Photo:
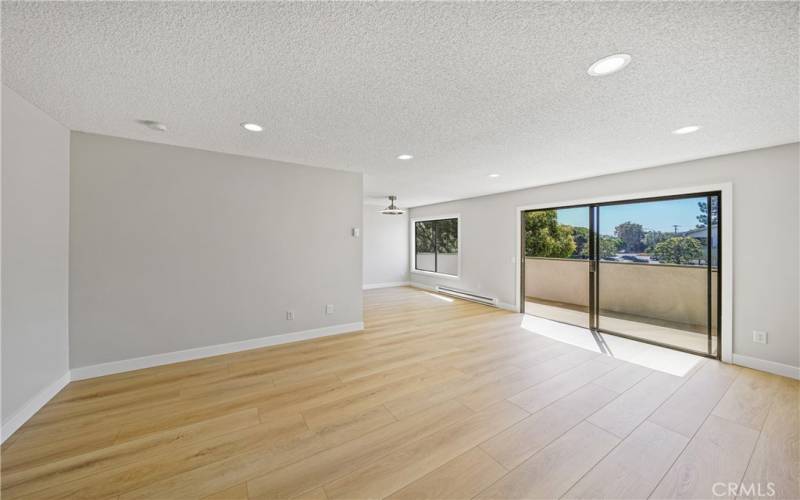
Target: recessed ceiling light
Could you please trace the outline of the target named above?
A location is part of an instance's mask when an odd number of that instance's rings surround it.
[[[700,126],[693,125],[691,126],[686,126],[672,131],[672,134],[679,135],[683,135],[695,132],[701,128]]]
[[[627,54],[614,54],[601,59],[592,64],[587,71],[590,76],[605,76],[616,72],[622,69],[630,63],[631,56]]]
[[[408,160],[413,159],[413,156],[408,154],[400,154],[402,155],[398,155],[397,158],[399,160]]]
[[[152,120],[139,120],[138,122],[153,130],[157,131],[162,132],[166,131],[167,129],[166,125],[160,122]]]
[[[497,178],[501,175],[500,174],[494,173],[493,174],[489,174],[488,177],[491,178]]]
[[[257,124],[245,122],[240,125],[245,129],[252,132],[259,132],[263,131],[263,127]]]

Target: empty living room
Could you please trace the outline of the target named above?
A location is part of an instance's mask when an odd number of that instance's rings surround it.
[[[0,2],[1,134],[0,498],[7,499],[395,499],[800,499],[800,1],[497,1],[4,1]]]

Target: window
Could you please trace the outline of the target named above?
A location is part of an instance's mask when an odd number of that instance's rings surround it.
[[[449,217],[440,219],[414,221],[414,270],[455,276],[459,274],[459,217]]]

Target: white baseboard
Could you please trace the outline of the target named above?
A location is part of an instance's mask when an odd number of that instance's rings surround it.
[[[157,366],[187,361],[259,348],[335,335],[358,331],[364,328],[363,322],[351,323],[264,337],[242,341],[202,347],[153,355],[75,368],[71,370],[71,380],[80,380]]]
[[[336,335],[363,330],[363,322],[355,322],[290,333],[209,346],[118,361],[82,367],[72,369],[32,398],[6,422],[2,424],[0,431],[1,443],[7,439],[72,380],[80,380],[129,371],[237,352],[276,345]]]
[[[32,398],[19,410],[4,423],[0,431],[0,442],[3,442],[15,432],[71,381],[71,373],[68,371],[58,379],[38,393]]]
[[[519,308],[515,305],[501,302],[498,302],[497,307],[506,310],[513,312],[519,312]]]
[[[401,282],[388,282],[384,283],[364,284],[362,287],[363,290],[383,288],[392,287],[409,286],[411,282],[405,281]]]
[[[733,353],[733,364],[739,365],[758,370],[763,371],[790,378],[800,380],[800,367],[770,361]]]

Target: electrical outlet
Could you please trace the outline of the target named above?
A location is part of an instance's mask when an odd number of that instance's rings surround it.
[[[326,307],[326,314],[333,314],[334,312],[334,305],[332,304],[327,304]]]
[[[754,330],[753,333],[753,342],[763,344],[767,344],[767,333],[766,331],[762,331]]]
[[[294,311],[290,311],[292,310],[286,312],[286,319],[289,320],[294,320]]]

